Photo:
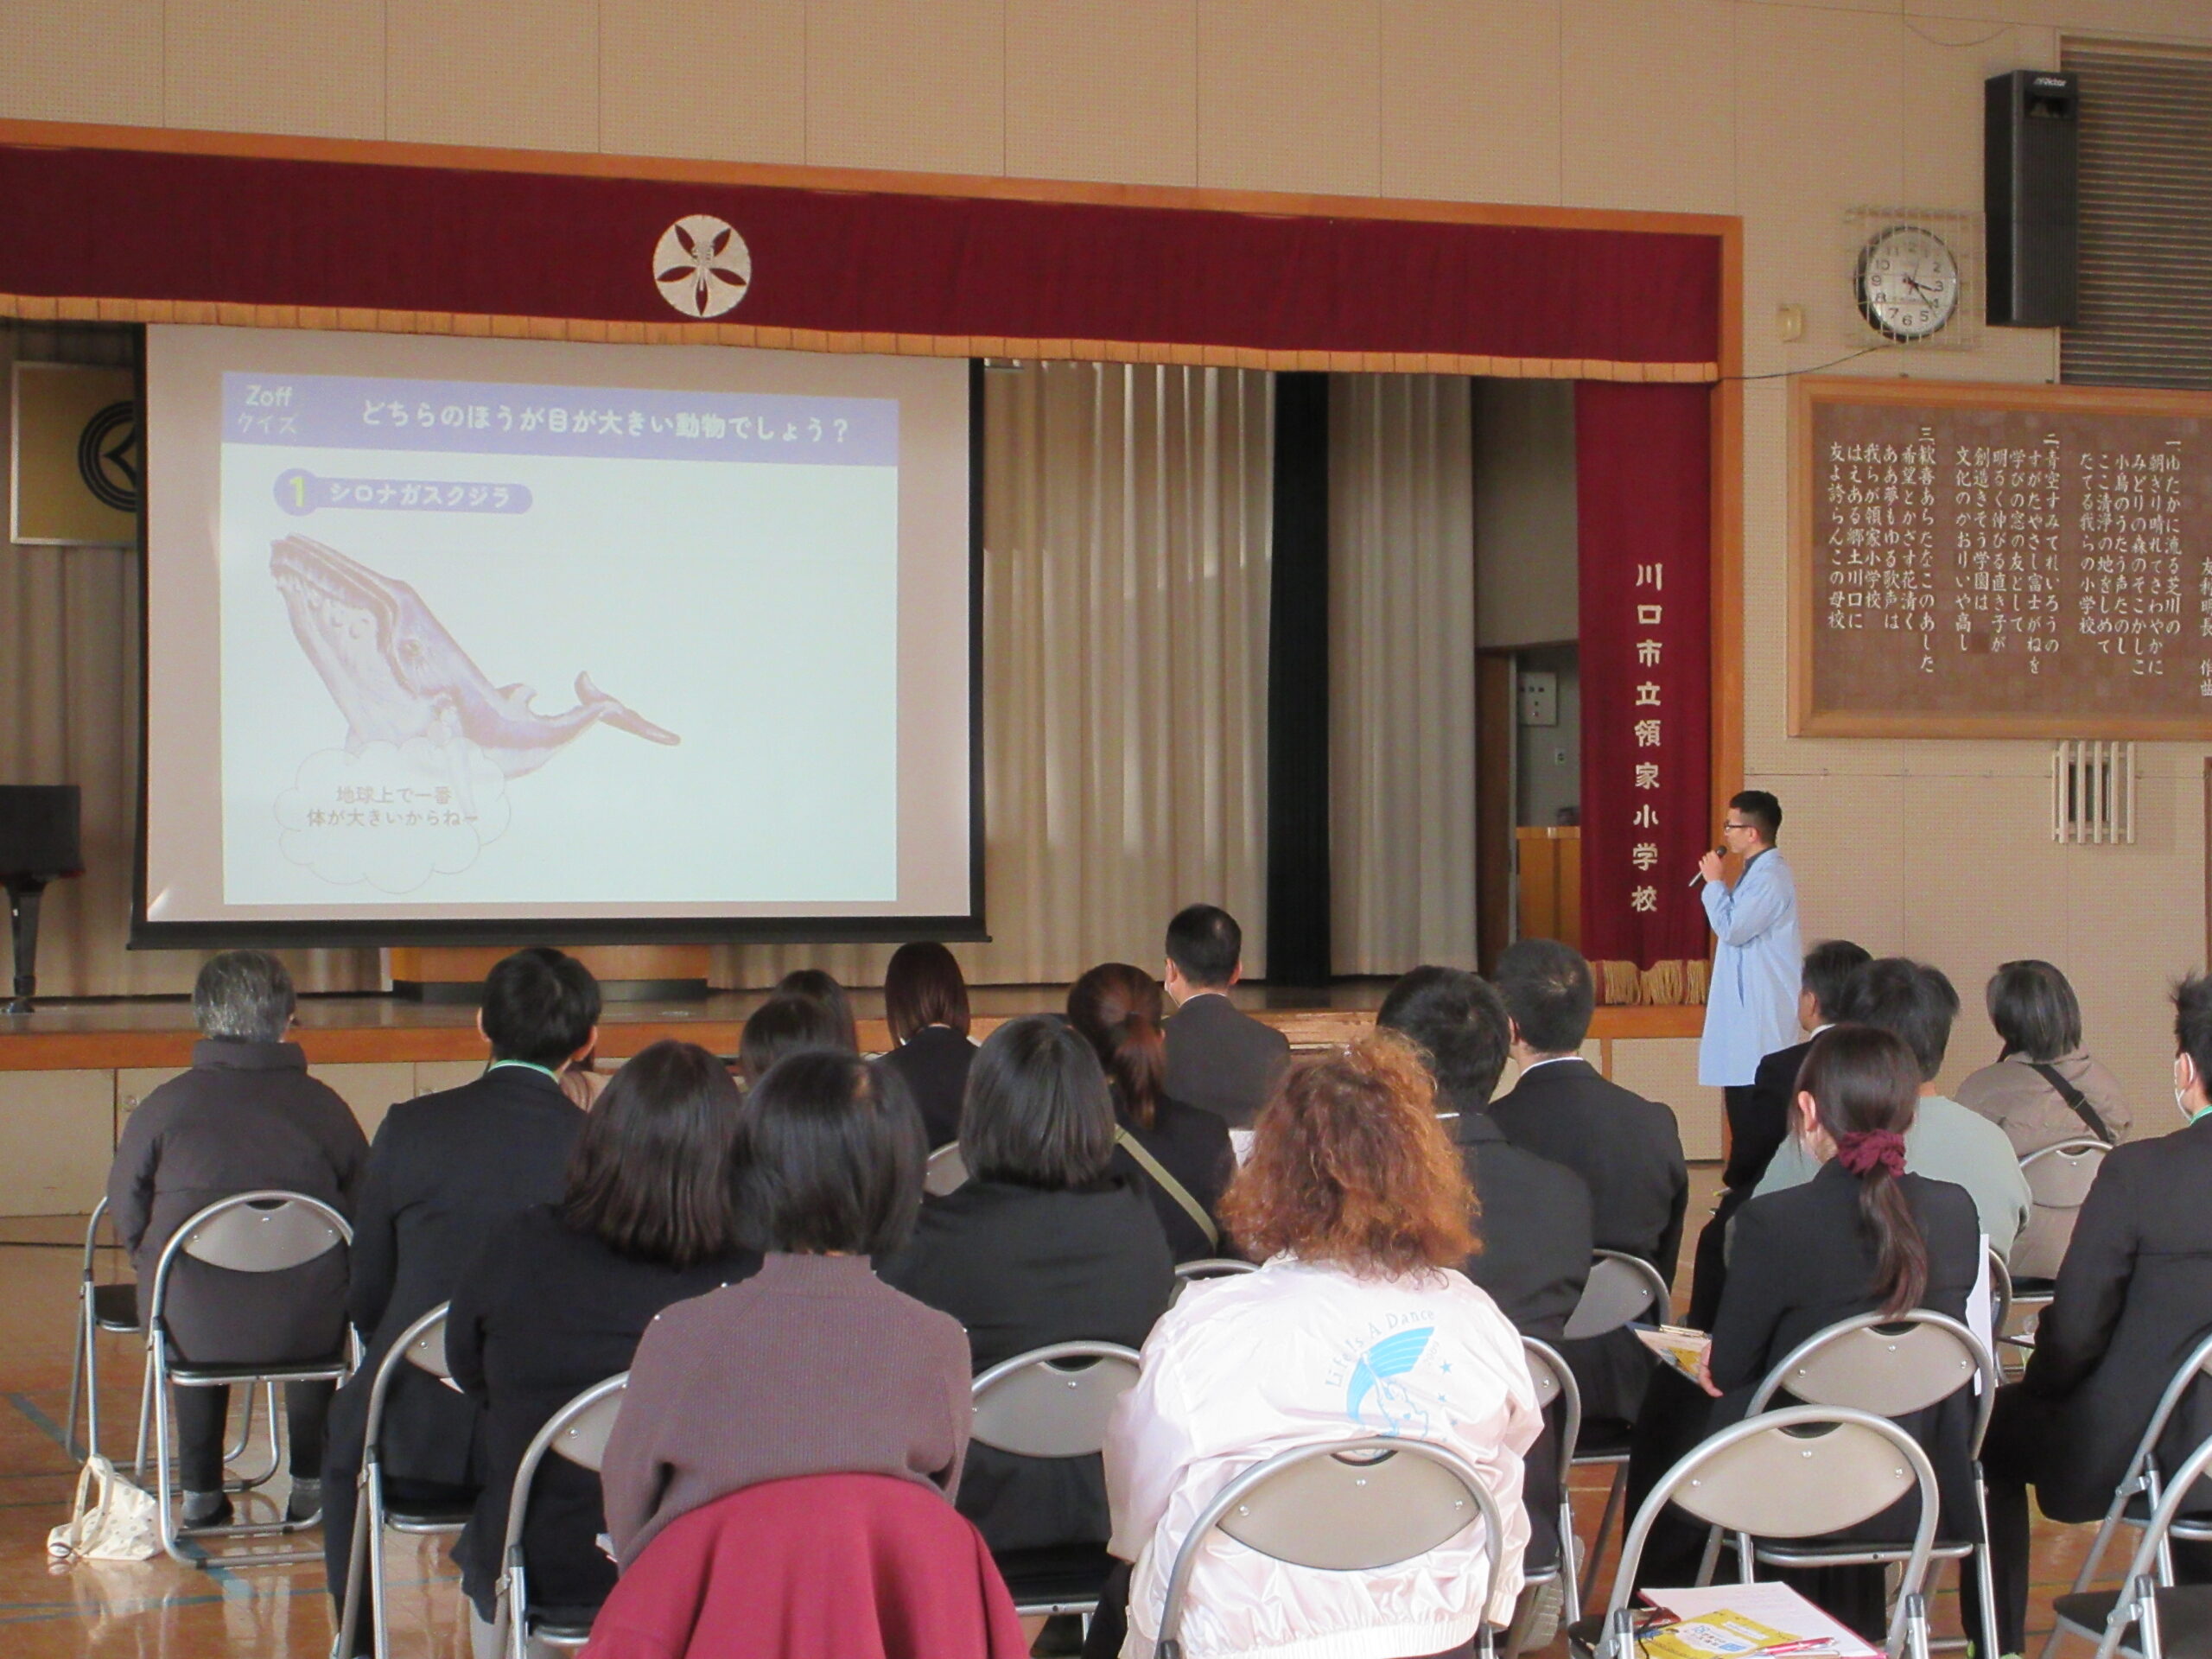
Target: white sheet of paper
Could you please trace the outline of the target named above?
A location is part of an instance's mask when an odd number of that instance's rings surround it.
[[[1990,1268],[1990,1249],[1986,1234],[1979,1237],[1980,1249],[1976,1279],[1967,1306],[1965,1323],[1978,1337],[1991,1354],[1995,1352],[1993,1325],[1994,1316],[1993,1294]],[[1977,1378],[1975,1392],[1980,1393],[1980,1383]]]

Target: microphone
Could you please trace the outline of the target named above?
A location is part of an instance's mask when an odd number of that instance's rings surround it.
[[[1701,871],[1693,874],[1687,885],[1692,888],[1697,888],[1704,880]],[[1716,845],[1713,850],[1715,856],[1726,857],[1727,849],[1725,844]]]

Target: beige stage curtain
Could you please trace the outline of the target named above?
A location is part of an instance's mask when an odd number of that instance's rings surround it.
[[[1184,903],[1223,903],[1244,923],[1248,972],[1264,972],[1265,773],[1272,387],[1265,372],[1145,365],[1033,363],[985,377],[985,743],[988,944],[955,947],[974,982],[1062,984],[1096,962],[1121,958],[1158,972],[1165,921]],[[715,951],[717,984],[766,986],[794,965],[821,965],[851,984],[879,984],[888,947],[723,948]]]
[[[8,545],[0,563],[0,783],[79,785],[85,875],[49,887],[43,903],[38,963],[40,991],[52,996],[104,996],[188,991],[204,952],[127,950],[136,853],[140,657],[137,552],[128,549]],[[10,401],[3,391],[15,360],[126,365],[130,361],[130,332],[122,327],[0,323],[0,449],[10,442]],[[302,990],[377,989],[382,982],[374,950],[318,950],[284,953]]]
[[[1477,963],[1475,809],[1475,586],[1470,384],[1464,377],[1337,375],[1331,386],[1332,862],[1333,970],[1338,974],[1396,974],[1423,962],[1472,969]]]

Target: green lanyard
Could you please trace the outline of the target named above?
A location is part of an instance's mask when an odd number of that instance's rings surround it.
[[[555,1071],[531,1062],[512,1058],[493,1061],[486,1068],[486,1074],[500,1069],[512,1067],[530,1070],[539,1073],[558,1085],[560,1082],[560,1074]]]

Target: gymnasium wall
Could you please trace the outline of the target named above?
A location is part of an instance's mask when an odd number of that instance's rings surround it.
[[[1739,214],[1745,223],[1745,369],[1751,377],[1812,368],[1854,348],[1843,213],[1853,206],[1977,208],[1982,79],[2009,68],[2056,67],[2062,32],[2212,43],[2212,8],[2196,0],[1898,0],[1792,5],[1752,0],[10,0],[0,40],[0,117],[945,172]],[[2064,964],[2082,993],[2091,1044],[2126,1084],[2146,1129],[2166,1121],[2165,981],[2203,955],[2203,745],[2145,745],[2136,846],[2060,849],[2048,838],[2045,743],[1795,741],[1783,734],[1787,380],[1752,380],[1745,397],[1746,773],[1783,797],[1808,938],[1847,933],[1877,951],[1907,951],[1944,966],[1967,1001],[1946,1080],[1993,1056],[1979,988],[1997,961],[2031,953]],[[1990,329],[1971,352],[1879,353],[1841,372],[2025,383],[2056,377],[2055,333]],[[1623,1079],[1689,1104],[1688,1043],[1644,1045]],[[1783,345],[1773,321],[1781,304],[1805,308],[1805,337]],[[558,257],[563,229],[551,224],[521,258]]]

